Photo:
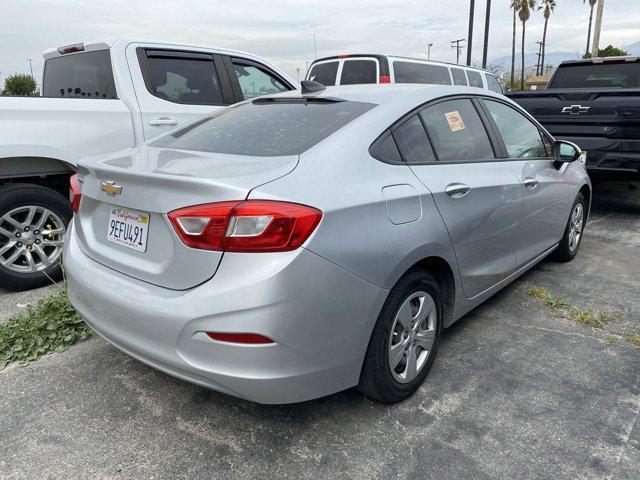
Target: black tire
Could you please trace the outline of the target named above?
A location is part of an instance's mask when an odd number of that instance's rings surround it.
[[[72,218],[73,212],[67,199],[55,191],[39,185],[15,183],[17,184],[7,184],[0,186],[0,219],[11,210],[21,207],[29,206],[44,207],[57,215],[66,228]],[[35,272],[15,272],[0,264],[0,287],[9,290],[19,291],[31,289],[51,284],[53,280],[61,279],[62,270],[59,261],[43,270]],[[0,248],[8,241],[4,235],[0,235]]]
[[[582,239],[587,217],[588,207],[586,200],[582,193],[578,193],[573,205],[572,205],[568,221],[561,241],[557,248],[552,255],[552,259],[559,262],[567,262],[572,260],[577,255]],[[576,208],[581,203],[583,215],[582,228],[577,243],[574,248],[571,248],[571,239],[572,217]]]
[[[439,284],[432,274],[422,269],[417,269],[409,272],[402,277],[391,291],[382,309],[372,333],[360,377],[359,388],[365,395],[383,403],[396,403],[404,400],[411,396],[421,385],[429,372],[436,355],[442,331],[443,301],[443,293]],[[422,368],[414,379],[406,383],[402,383],[395,379],[389,363],[389,350],[391,339],[391,335],[396,315],[403,304],[413,293],[423,291],[429,294],[435,303],[436,317],[434,343]]]

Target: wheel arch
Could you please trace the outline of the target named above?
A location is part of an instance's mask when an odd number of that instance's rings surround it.
[[[40,185],[55,191],[66,197],[68,195],[69,179],[70,175],[75,171],[75,166],[70,162],[56,158],[43,156],[12,156],[0,158],[0,184],[11,184],[20,183]]]
[[[587,218],[584,220],[588,220],[590,213],[591,208],[592,192],[591,188],[589,184],[586,183],[580,188],[579,193],[582,193],[587,203]]]

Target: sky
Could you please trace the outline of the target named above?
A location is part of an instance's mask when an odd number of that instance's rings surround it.
[[[450,40],[467,37],[469,0],[373,0],[365,1],[327,0],[318,1],[198,0],[101,0],[88,2],[64,0],[0,0],[0,83],[11,72],[29,73],[28,57],[33,59],[34,76],[40,81],[42,66],[42,51],[47,48],[107,37],[129,37],[153,40],[163,40],[238,49],[265,57],[295,78],[297,66],[304,72],[306,63],[316,56],[353,53],[381,53],[426,58],[426,43],[433,43],[431,59],[455,62],[455,51],[451,49]],[[547,51],[585,52],[589,8],[580,0],[557,0],[558,6],[549,23]],[[624,46],[640,41],[640,0],[606,0],[600,45]],[[489,59],[510,54],[512,21],[508,0],[493,0],[490,29]],[[476,0],[472,56],[474,61],[481,61],[486,0]],[[542,12],[534,12],[526,27],[526,52],[537,51],[536,41],[542,39],[543,21]],[[314,52],[314,33],[317,47]]]

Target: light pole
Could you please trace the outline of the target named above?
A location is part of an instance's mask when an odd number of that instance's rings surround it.
[[[487,64],[488,48],[489,32],[490,16],[491,4],[491,0],[487,0],[486,7],[485,27],[484,36],[483,57],[482,64],[482,68],[486,70]]]
[[[473,41],[473,26],[474,16],[475,0],[470,0],[470,5],[469,22],[468,33],[467,56],[467,60],[466,62],[468,66],[471,66],[472,43]]]
[[[314,60],[317,59],[317,48],[316,39],[316,35],[314,32],[313,36],[314,50]]]
[[[428,43],[427,46],[428,51],[427,52],[427,58],[429,61],[430,57],[430,52],[431,48],[433,45],[433,43]]]
[[[33,79],[32,61],[34,60],[30,58],[27,58],[28,63],[29,61],[30,70],[30,74]]]

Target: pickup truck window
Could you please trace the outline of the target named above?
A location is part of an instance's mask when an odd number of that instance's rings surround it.
[[[395,80],[396,83],[407,83],[436,84],[451,85],[451,78],[447,66],[426,64],[416,62],[394,61],[393,65]]]
[[[180,57],[172,57],[168,53],[167,56],[148,56],[147,60],[151,75],[153,89],[152,93],[158,97],[175,103],[205,105],[222,105],[223,101],[219,81],[212,57],[205,55],[200,55],[196,58]]]
[[[624,63],[617,62],[613,63],[590,64],[574,65],[561,65],[557,70],[551,82],[547,88],[585,88],[589,89],[610,88],[640,88],[640,62],[626,62]]]
[[[153,147],[164,147],[182,150],[253,156],[283,156],[300,154],[340,129],[375,106],[370,103],[350,101],[322,102],[310,101],[299,97],[293,98],[277,97],[273,99],[260,99],[226,108],[172,133],[164,135],[148,144]]]
[[[91,99],[113,99],[117,97],[109,50],[93,51],[66,55],[48,59],[45,63],[43,81],[43,97],[65,97]]]
[[[287,91],[290,89],[273,75],[255,65],[244,63],[240,61],[233,61],[234,68],[244,99],[252,99],[259,96]]]
[[[493,119],[496,124],[505,144],[509,158],[542,158],[550,156],[547,151],[538,127],[523,115],[511,107],[497,101],[484,100],[485,103]]]

